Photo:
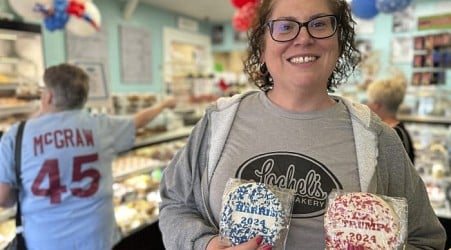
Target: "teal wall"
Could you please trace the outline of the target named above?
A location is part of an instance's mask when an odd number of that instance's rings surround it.
[[[222,25],[224,29],[224,39],[222,43],[218,44],[213,44],[212,49],[213,51],[218,52],[226,52],[236,50],[244,51],[247,47],[247,43],[245,42],[236,42],[234,39],[235,31],[231,23],[232,22],[223,22],[225,23],[215,24],[218,25]]]

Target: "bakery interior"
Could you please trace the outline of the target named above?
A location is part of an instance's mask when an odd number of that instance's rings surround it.
[[[92,78],[92,89],[87,106],[90,112],[126,115],[153,104],[167,94],[175,95],[179,102],[176,108],[164,111],[143,129],[137,131],[137,142],[133,149],[118,155],[113,164],[115,215],[121,234],[115,249],[150,249],[164,249],[158,227],[158,188],[163,170],[172,157],[185,143],[192,128],[199,119],[207,105],[219,98],[255,88],[242,72],[242,60],[246,53],[246,11],[235,6],[228,0],[167,1],[163,0],[105,0],[79,1],[87,5],[99,30],[77,19],[62,27],[54,29],[44,24],[42,14],[31,9],[35,1],[4,0],[0,4],[0,135],[14,123],[30,116],[39,107],[39,89],[43,85],[41,77],[45,67],[63,62],[75,63],[87,70]],[[360,71],[334,93],[364,103],[366,85],[373,80],[384,76],[394,68],[404,73],[408,80],[407,94],[397,117],[405,123],[414,141],[416,156],[415,167],[425,182],[433,208],[447,231],[451,236],[451,24],[451,0],[413,0],[404,9],[391,13],[375,13],[355,6],[357,42],[364,56]],[[14,209],[0,209],[0,249],[14,237]],[[447,249],[451,246],[450,239],[447,239]]]

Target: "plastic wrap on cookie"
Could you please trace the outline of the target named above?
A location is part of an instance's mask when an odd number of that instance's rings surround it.
[[[288,231],[291,218],[291,214],[294,198],[294,190],[284,189],[262,183],[237,179],[229,179],[224,191],[222,202],[222,209],[220,217],[220,233],[222,241],[227,245],[237,245],[246,242],[250,239],[259,235],[263,236],[263,243],[269,243],[275,249],[284,249],[286,238]]]
[[[324,216],[324,224],[326,235],[326,249],[340,250],[355,249],[402,249],[406,240],[407,230],[407,202],[405,198],[391,197],[362,192],[346,192],[334,190],[329,196],[326,212]]]

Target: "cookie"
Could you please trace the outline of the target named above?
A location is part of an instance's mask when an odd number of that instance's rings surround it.
[[[339,194],[331,200],[324,217],[324,223],[326,234],[326,249],[349,249],[353,247],[357,249],[396,249],[399,243],[400,225],[398,216],[391,206],[384,200],[377,195],[369,193],[356,192],[352,193]]]
[[[223,207],[220,218],[220,227],[224,236],[234,245],[245,242],[258,235],[263,236],[264,242],[274,246],[276,242],[280,237],[280,233],[287,225],[287,220],[285,211],[283,205],[275,194],[263,183],[244,183],[233,188],[223,196]]]

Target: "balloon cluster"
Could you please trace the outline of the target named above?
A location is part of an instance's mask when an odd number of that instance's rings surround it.
[[[236,7],[237,9],[232,20],[232,23],[235,30],[245,32],[243,31],[247,31],[250,27],[252,23],[258,4],[258,0],[231,0],[232,5]]]
[[[376,16],[380,12],[389,14],[392,13],[402,11],[407,8],[410,4],[412,0],[352,0],[351,5],[351,10],[355,16],[364,19],[370,19]]]
[[[46,28],[51,31],[66,29],[75,34],[81,36],[89,36],[99,31],[101,23],[101,15],[96,5],[89,0],[23,0],[19,1],[15,0],[9,0],[10,5],[17,14],[27,19],[36,20],[42,19]]]

